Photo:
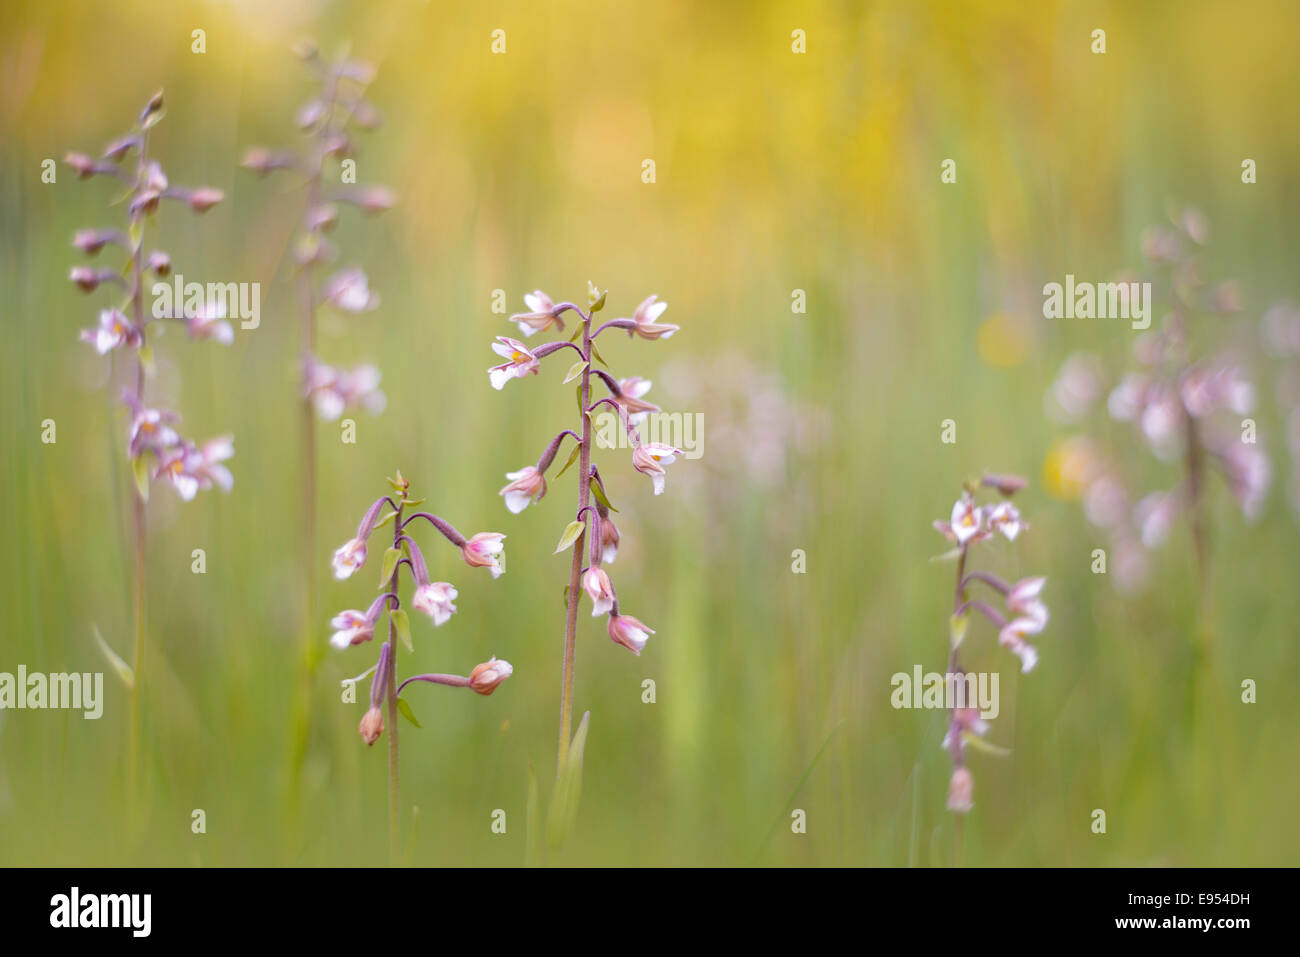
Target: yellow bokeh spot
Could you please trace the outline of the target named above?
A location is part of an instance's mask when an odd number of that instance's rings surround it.
[[[1096,456],[1091,442],[1085,438],[1076,436],[1057,440],[1052,445],[1044,459],[1043,470],[1044,487],[1050,495],[1060,500],[1073,501],[1080,499],[1096,468]]]
[[[982,322],[977,332],[977,352],[982,361],[988,365],[999,368],[1012,368],[1023,362],[1028,350],[1028,338],[1024,324],[1003,313],[998,313]]]

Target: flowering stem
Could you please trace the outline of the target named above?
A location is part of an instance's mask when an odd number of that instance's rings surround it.
[[[134,562],[134,584],[133,603],[134,637],[132,656],[133,682],[131,692],[128,771],[129,805],[134,809],[138,794],[142,740],[143,647],[145,642],[146,535],[145,502],[138,485],[134,485],[132,495]],[[140,345],[136,352],[134,395],[136,409],[143,405],[145,371],[142,357],[146,336],[143,296],[143,273],[142,262],[145,213],[141,210],[132,214],[139,224],[139,230],[134,247],[130,249],[132,281],[131,309],[133,322],[139,331]],[[143,182],[147,165],[148,131],[144,131],[140,136],[136,170],[137,183]]]
[[[583,551],[586,535],[590,529],[585,528],[574,543],[569,583],[566,599],[566,619],[560,713],[557,777],[567,763],[571,733],[572,707],[579,579],[583,563]],[[580,441],[579,468],[578,513],[582,514],[588,507],[591,464],[591,421],[588,412],[591,396],[591,360],[592,352],[590,316],[573,306],[583,320],[582,351],[585,363],[580,386],[580,407],[582,411],[582,432]],[[599,534],[599,529],[593,529],[594,534]]]
[[[965,592],[967,581],[965,572],[968,550],[968,543],[961,544],[956,573],[956,583],[954,597],[954,615],[958,615],[965,604]],[[960,734],[952,734],[949,749],[954,768],[964,768],[963,748]],[[961,867],[963,836],[961,815],[957,815],[957,819],[954,823],[954,866]],[[949,641],[952,646],[947,671],[954,674],[959,668],[957,645],[952,643],[950,635]],[[956,721],[956,710],[949,710],[949,721]]]
[[[287,791],[291,814],[296,810],[301,771],[309,739],[313,678],[319,657],[312,637],[317,605],[315,566],[318,535],[316,518],[317,496],[316,466],[317,462],[315,415],[311,398],[304,388],[299,411],[302,440],[302,456],[301,517],[302,529],[300,562],[305,579],[304,590],[303,626],[300,632],[300,667],[295,725],[291,746],[290,785]],[[302,265],[299,278],[301,359],[300,368],[305,370],[315,351],[317,305],[313,284],[314,259]],[[320,202],[325,156],[322,137],[329,128],[328,120],[317,135],[317,152],[314,156],[306,188],[306,200],[302,215],[303,229],[310,229],[310,216]],[[327,118],[332,110],[338,81],[332,79],[325,91],[324,100]]]
[[[393,614],[394,600],[388,603],[388,641],[390,653],[390,667],[388,673],[387,706],[389,785],[390,859],[392,866],[397,864],[399,852],[399,778],[398,721],[397,652],[396,629]],[[398,505],[394,528],[393,548],[399,548],[402,537],[402,509],[405,498],[404,494]],[[395,596],[399,593],[400,564],[394,568],[388,590]]]

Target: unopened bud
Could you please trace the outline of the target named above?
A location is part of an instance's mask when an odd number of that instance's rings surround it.
[[[158,276],[167,276],[171,271],[171,261],[168,254],[159,250],[155,250],[149,256],[147,262],[147,268],[152,271]]]
[[[382,734],[385,726],[381,709],[377,706],[372,706],[362,717],[359,727],[359,733],[368,746],[372,746]]]
[[[88,178],[96,173],[97,169],[95,161],[85,154],[77,153],[69,153],[65,158],[65,162],[75,170],[79,178],[84,179]]]
[[[221,202],[224,198],[224,194],[221,190],[211,187],[199,187],[191,192],[188,198],[189,204],[193,210],[200,213],[205,212],[213,206]]]
[[[950,786],[947,801],[947,808],[951,811],[958,813],[968,813],[973,807],[973,778],[969,770],[964,767],[955,769],[950,780]]]
[[[473,669],[469,677],[469,687],[474,691],[485,696],[492,694],[499,685],[513,673],[513,667],[509,662],[494,657],[487,662],[480,664]]]
[[[99,271],[87,266],[77,266],[72,268],[69,273],[69,278],[82,292],[90,292],[97,288],[101,280]]]

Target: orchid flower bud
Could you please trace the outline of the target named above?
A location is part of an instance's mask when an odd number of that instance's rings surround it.
[[[477,665],[471,672],[468,679],[469,687],[475,692],[485,696],[492,694],[501,683],[513,674],[513,666],[507,661],[493,657],[487,662]]]
[[[600,518],[601,546],[601,564],[612,564],[617,556],[620,539],[619,531],[610,517],[603,515]]]
[[[969,770],[964,767],[959,767],[954,770],[950,780],[950,785],[947,800],[947,809],[957,813],[968,813],[973,807],[973,778]]]

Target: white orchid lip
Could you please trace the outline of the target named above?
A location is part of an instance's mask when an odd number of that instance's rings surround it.
[[[500,336],[491,346],[494,352],[508,360],[505,364],[488,368],[490,382],[494,389],[501,390],[510,379],[530,374],[537,374],[540,368],[540,362],[536,355],[523,343],[510,337]]]
[[[975,505],[972,499],[962,498],[955,503],[952,510],[949,526],[958,543],[965,543],[982,530],[983,518],[983,509]]]

